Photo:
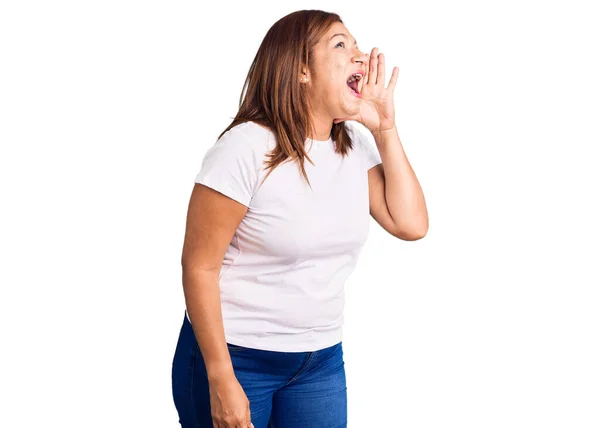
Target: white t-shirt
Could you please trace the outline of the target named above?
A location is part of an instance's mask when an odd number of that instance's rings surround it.
[[[306,149],[315,166],[306,160],[304,164],[313,190],[306,183],[296,162],[290,159],[276,167],[263,184],[259,186],[266,174],[262,161],[267,159],[265,154],[275,147],[275,138],[272,132],[253,122],[245,122],[229,130],[207,151],[195,180],[247,206],[247,213],[239,225],[225,254],[219,278],[223,320],[226,341],[232,344],[264,350],[291,352],[309,352],[332,346],[342,340],[344,297],[344,283],[353,270],[368,234],[370,220],[367,170],[382,162],[376,147],[356,124],[346,122],[355,148],[344,158],[335,152],[333,139],[325,141],[306,139]]]

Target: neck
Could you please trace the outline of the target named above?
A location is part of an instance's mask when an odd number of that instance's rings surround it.
[[[325,141],[330,138],[331,131],[333,124],[333,119],[327,115],[320,115],[316,114],[318,115],[313,115],[311,119],[314,126],[314,134],[307,136],[314,140]]]

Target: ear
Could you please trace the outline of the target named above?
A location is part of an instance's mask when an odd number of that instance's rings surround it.
[[[299,79],[300,83],[307,83],[310,81],[310,77],[308,72],[306,68],[303,68],[299,75]]]

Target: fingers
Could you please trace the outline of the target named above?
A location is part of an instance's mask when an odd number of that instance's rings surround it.
[[[385,82],[385,57],[383,53],[379,53],[379,49],[375,47],[371,51],[368,68],[368,73],[365,79],[365,84],[374,85],[380,85],[384,86]],[[392,92],[396,85],[399,73],[399,68],[394,66],[388,87]]]
[[[388,88],[393,92],[393,91],[395,88],[397,81],[399,73],[399,69],[398,67],[394,67]]]
[[[380,53],[377,58],[378,58],[377,71],[377,79],[376,84],[384,84],[385,80],[385,65],[384,54]]]
[[[250,405],[248,402],[248,410],[247,421],[247,425],[245,425],[249,428],[254,428],[254,426],[251,420],[251,414]]]
[[[385,79],[385,73],[384,56],[381,52],[381,55],[376,47],[372,49],[370,56],[369,63],[368,79],[365,84],[370,84],[375,85],[383,83]]]
[[[377,75],[377,56],[378,48],[373,48],[370,55],[369,64],[368,79],[365,84],[374,84],[376,83]]]

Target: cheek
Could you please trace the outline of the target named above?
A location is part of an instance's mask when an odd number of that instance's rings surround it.
[[[327,64],[326,70],[327,82],[330,85],[335,88],[339,88],[344,81],[344,74],[346,71],[346,67],[338,61],[331,60]]]
[[[320,69],[316,70],[316,74],[320,77],[315,79],[313,89],[313,93],[315,97],[322,100],[326,103],[334,102],[336,105],[339,101],[341,92],[348,88],[344,80],[344,75],[347,71],[347,67],[338,61],[334,61],[332,60],[325,63]]]
[[[346,87],[346,84],[343,77],[344,69],[341,67],[336,67],[335,69],[331,69],[330,73],[328,77],[328,81],[329,91],[333,92],[337,94]]]

